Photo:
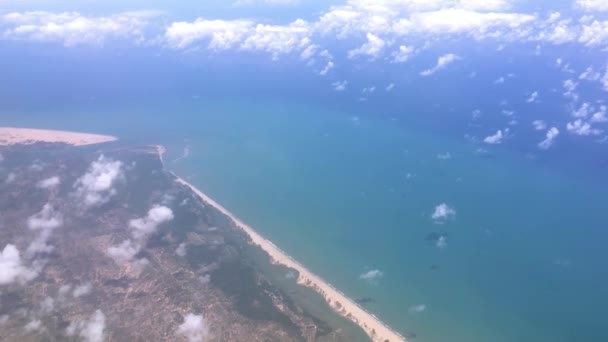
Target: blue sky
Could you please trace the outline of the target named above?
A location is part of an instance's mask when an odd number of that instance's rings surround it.
[[[245,68],[256,69],[255,64],[307,72],[337,98],[372,108],[380,102],[386,104],[425,88],[428,106],[444,103],[454,96],[462,96],[458,101],[470,100],[468,108],[459,107],[458,112],[465,112],[463,136],[483,146],[507,144],[525,135],[525,143],[537,152],[551,150],[559,140],[582,140],[595,144],[605,144],[608,119],[605,97],[608,93],[608,0],[573,0],[534,2],[515,0],[349,0],[336,1],[258,0],[186,2],[152,1],[107,1],[102,4],[92,1],[26,1],[0,0],[0,45],[6,52],[28,46],[40,51],[59,48],[68,51],[93,51],[97,54],[112,54],[120,46],[122,53],[170,55],[181,61],[205,63],[209,58],[230,60],[236,69]],[[432,98],[433,89],[443,89],[440,97]],[[467,88],[472,89],[468,95],[462,92]]]

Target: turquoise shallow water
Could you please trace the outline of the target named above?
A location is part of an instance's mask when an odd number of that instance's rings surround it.
[[[264,100],[253,102],[221,101],[209,102],[190,100],[175,102],[152,101],[143,106],[49,108],[35,112],[15,112],[0,118],[1,125],[21,125],[112,133],[132,142],[164,143],[169,149],[169,165],[315,272],[354,298],[371,297],[377,302],[366,307],[402,333],[415,333],[418,341],[608,341],[608,333],[604,329],[604,307],[608,302],[608,272],[606,261],[608,188],[594,179],[564,173],[506,148],[492,148],[493,158],[482,158],[474,153],[477,146],[452,137],[434,134],[411,123],[405,124],[364,113],[332,111],[318,107]],[[456,210],[456,218],[440,225],[429,219],[436,205],[446,202]],[[447,234],[447,246],[441,249],[424,240],[430,231]],[[384,274],[373,283],[360,279],[360,275],[375,268]],[[172,163],[187,146],[191,156]],[[449,152],[452,158],[443,161],[436,156]],[[423,304],[424,312],[409,310]]]

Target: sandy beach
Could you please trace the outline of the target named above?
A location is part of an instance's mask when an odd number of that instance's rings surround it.
[[[111,136],[73,132],[52,130],[32,129],[8,127],[0,127],[0,146],[20,144],[33,144],[37,142],[58,143],[64,143],[76,146],[88,145],[114,141],[118,138]]]
[[[266,239],[249,226],[240,220],[226,209],[211,198],[186,181],[176,176],[177,182],[188,187],[196,194],[200,197],[203,202],[214,207],[227,216],[231,218],[236,225],[248,234],[253,244],[257,245],[269,254],[273,263],[282,265],[294,269],[299,273],[298,284],[309,287],[321,294],[332,308],[341,315],[351,320],[362,328],[374,342],[383,342],[388,341],[392,342],[401,341],[406,342],[405,338],[393,330],[334,287],[307,269],[284,252],[270,241]]]

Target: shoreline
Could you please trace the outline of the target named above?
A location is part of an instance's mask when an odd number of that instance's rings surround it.
[[[235,225],[246,233],[251,240],[251,243],[258,246],[269,254],[272,263],[276,265],[282,265],[297,271],[299,275],[297,281],[298,285],[309,287],[322,296],[332,309],[337,313],[350,320],[363,329],[373,342],[407,342],[405,338],[382,322],[374,315],[368,312],[363,308],[332,285],[310,271],[304,266],[295,260],[269,240],[265,238],[256,231],[210,197],[174,173],[169,171],[176,178],[175,182],[187,187],[205,203],[212,206],[232,220]],[[159,155],[162,162],[162,154],[159,147]]]
[[[10,127],[0,127],[0,146],[9,146],[18,144],[29,145],[39,142],[54,143],[63,143],[75,146],[82,146],[110,142],[118,140],[118,138],[113,136],[74,132],[68,131],[52,130]]]

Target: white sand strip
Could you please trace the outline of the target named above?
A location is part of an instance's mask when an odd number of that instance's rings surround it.
[[[118,140],[117,138],[112,136],[101,135],[63,131],[51,130],[33,129],[6,127],[0,127],[0,146],[3,146],[19,144],[33,144],[37,142],[58,143],[63,143],[78,146],[102,143]]]
[[[298,271],[299,275],[298,284],[309,287],[321,294],[333,309],[343,316],[351,320],[363,329],[374,342],[383,342],[387,341],[394,342],[400,341],[405,342],[405,338],[386,325],[373,315],[369,313],[356,303],[341,292],[315,274],[308,270],[302,265],[293,259],[270,241],[266,239],[249,226],[240,220],[226,209],[192,185],[180,178],[177,178],[177,182],[188,187],[196,194],[200,197],[203,202],[214,207],[227,216],[231,218],[236,225],[247,233],[254,244],[258,245],[270,255],[273,263],[283,265]]]

